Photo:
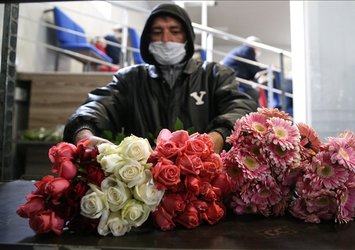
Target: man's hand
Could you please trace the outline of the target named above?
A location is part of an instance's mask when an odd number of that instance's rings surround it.
[[[212,140],[214,143],[214,152],[220,154],[222,150],[224,145],[224,141],[222,135],[220,133],[213,131],[207,134],[212,138]]]
[[[83,129],[76,134],[75,139],[75,144],[77,144],[80,140],[84,139],[88,139],[89,141],[88,147],[93,147],[103,143],[111,143],[111,142],[103,138],[95,136],[90,130],[84,129]]]

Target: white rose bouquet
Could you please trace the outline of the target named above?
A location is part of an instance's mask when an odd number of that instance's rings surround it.
[[[86,194],[81,200],[81,214],[87,218],[96,219],[100,219],[97,229],[98,233],[104,236],[111,233],[115,236],[121,236],[130,231],[132,228],[141,226],[148,218],[151,212],[154,211],[164,195],[163,191],[157,189],[154,183],[150,170],[152,164],[146,163],[152,151],[148,140],[133,135],[125,138],[119,145],[107,143],[102,144],[98,146],[98,150],[97,161],[101,166],[105,174],[105,178],[101,183],[100,187],[93,184],[89,184],[90,188]]]

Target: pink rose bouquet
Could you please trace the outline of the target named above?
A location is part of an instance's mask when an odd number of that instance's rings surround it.
[[[227,174],[223,169],[221,157],[213,151],[213,143],[210,137],[206,134],[200,134],[196,133],[190,136],[187,131],[181,130],[172,132],[164,128],[158,136],[155,149],[152,153],[148,161],[153,164],[151,171],[154,181],[158,189],[165,192],[162,200],[152,215],[154,223],[161,229],[165,231],[174,229],[178,225],[188,228],[195,228],[205,221],[210,224],[216,224],[225,214],[225,209],[222,200],[225,194],[229,193],[231,187],[229,178]]]
[[[224,151],[221,155],[224,166],[232,180],[233,189],[228,205],[237,214],[245,214],[250,213],[261,214],[265,216],[275,215],[278,216],[284,214],[292,196],[294,179],[297,175],[299,171],[297,167],[300,163],[300,134],[297,127],[291,123],[291,117],[284,112],[275,109],[271,110],[263,108],[259,108],[257,112],[250,113],[238,120],[235,124],[231,135],[226,140],[232,145],[228,152]]]

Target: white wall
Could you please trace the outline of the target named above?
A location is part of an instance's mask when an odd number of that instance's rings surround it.
[[[296,122],[303,121],[312,126],[318,133],[323,140],[329,136],[335,136],[345,130],[350,130],[355,131],[355,42],[355,31],[353,27],[355,20],[355,1],[291,1],[291,34],[293,58],[294,94],[294,113]]]

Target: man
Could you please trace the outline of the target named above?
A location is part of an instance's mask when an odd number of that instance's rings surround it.
[[[219,153],[223,149],[226,137],[229,136],[236,120],[248,113],[256,110],[256,105],[248,96],[238,91],[238,85],[233,71],[217,63],[200,62],[193,59],[195,34],[190,20],[185,10],[175,4],[162,4],[154,8],[147,20],[141,36],[141,42],[140,49],[142,57],[147,64],[136,65],[121,69],[115,74],[111,83],[104,87],[93,90],[84,104],[78,108],[68,121],[64,133],[64,141],[75,143],[84,138],[89,138],[92,146],[106,141],[101,138],[104,131],[110,131],[114,134],[121,132],[146,138],[151,135],[157,135],[162,128],[173,130],[178,118],[183,124],[185,129],[193,128],[197,132],[209,134],[213,140],[215,152]]]
[[[260,53],[259,49],[248,44],[242,44],[242,45],[231,50],[223,59],[222,64],[231,68],[236,72],[236,76],[244,79],[252,81],[256,80],[256,74],[263,69],[255,65],[238,60],[233,57],[239,57],[253,61],[257,61],[257,57]],[[241,90],[249,95],[259,104],[259,92],[251,86],[245,83],[240,83]],[[254,36],[250,36],[245,40],[255,42],[260,42],[260,39]]]

